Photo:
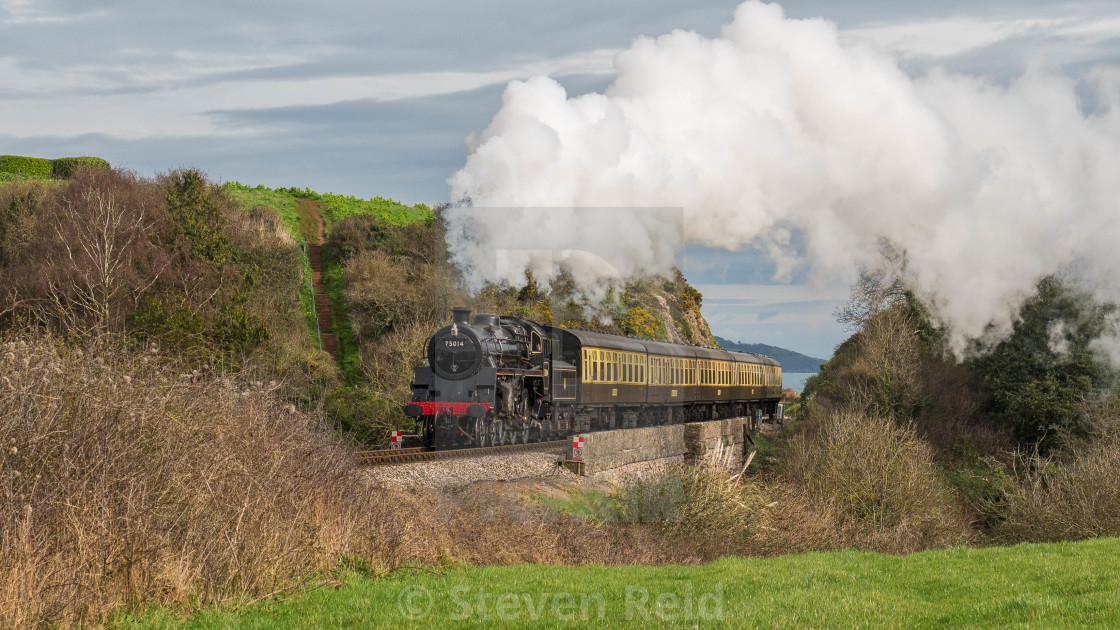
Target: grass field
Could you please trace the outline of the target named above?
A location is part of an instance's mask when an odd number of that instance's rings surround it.
[[[290,188],[273,189],[262,186],[252,187],[235,182],[227,182],[223,187],[231,197],[248,207],[260,205],[275,209],[293,236],[300,237],[299,215],[296,209],[297,199],[313,200],[320,204],[327,233],[334,223],[347,217],[360,214],[373,215],[392,225],[405,225],[419,221],[429,221],[433,216],[431,209],[423,204],[409,206],[391,199],[376,197],[368,199]]]
[[[1100,539],[1082,542],[979,549],[956,549],[897,556],[857,552],[813,553],[766,559],[727,558],[701,566],[625,567],[564,567],[531,565],[435,570],[402,570],[376,580],[350,573],[340,578],[342,584],[308,590],[282,601],[270,601],[234,610],[204,611],[183,620],[164,610],[117,623],[121,628],[292,628],[449,627],[470,623],[484,627],[620,627],[834,628],[838,627],[973,628],[1010,627],[1115,627],[1120,624],[1120,539]]]

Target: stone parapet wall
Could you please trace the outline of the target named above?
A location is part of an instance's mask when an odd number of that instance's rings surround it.
[[[665,460],[683,461],[689,463],[708,461],[725,465],[741,464],[744,450],[745,426],[749,426],[749,418],[734,418],[725,420],[691,423],[677,425],[585,433],[579,436],[583,441],[581,462],[573,461],[573,447],[569,444],[565,459],[565,466],[579,474],[590,475],[638,463]]]
[[[585,433],[580,435],[583,439],[583,466],[578,467],[581,474],[592,474],[634,463],[684,456],[686,452],[684,444],[682,424],[667,426]],[[572,448],[569,444],[566,460],[572,461]]]
[[[744,449],[743,445],[746,434],[745,428],[749,426],[750,420],[746,418],[732,418],[723,420],[684,424],[684,439],[686,450],[685,461],[689,463],[697,463],[705,460],[726,465],[742,464]]]

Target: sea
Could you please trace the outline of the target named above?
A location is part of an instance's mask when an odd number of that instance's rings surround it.
[[[817,374],[818,373],[799,373],[783,372],[782,376],[783,382],[782,389],[792,389],[797,392],[801,393],[804,389],[805,383],[808,378]]]

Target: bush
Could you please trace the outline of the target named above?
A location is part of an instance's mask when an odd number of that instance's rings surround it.
[[[311,418],[275,396],[276,383],[240,383],[219,374],[185,372],[161,353],[122,351],[115,338],[78,348],[40,337],[0,342],[0,627],[31,627],[96,623],[117,608],[152,602],[193,606],[255,597],[296,586],[310,573],[333,568],[347,555],[375,564],[381,561],[374,548],[381,533],[372,521],[381,503],[350,464],[348,454]]]
[[[347,264],[345,274],[345,296],[352,327],[359,342],[374,340],[390,332],[412,324],[445,320],[450,307],[452,289],[447,278],[438,274],[432,266],[415,263],[404,257],[395,257],[383,251],[371,250],[358,255]]]
[[[814,502],[835,512],[839,525],[856,546],[878,547],[885,543],[899,551],[936,547],[962,541],[967,537],[966,525],[954,507],[952,497],[932,459],[932,451],[916,434],[914,428],[880,417],[845,411],[828,417],[791,439],[787,464],[789,474]]]
[[[1042,459],[1036,456],[1026,461],[1020,468],[1022,472],[1000,500],[993,502],[993,508],[1004,518],[996,532],[1010,542],[1030,541],[1043,542],[1074,540],[1103,536],[1120,536],[1120,440],[1114,438],[1090,445],[1066,461]]]
[[[381,249],[394,254],[396,250],[396,229],[376,216],[366,215],[358,215],[336,223],[332,228],[328,243],[328,250],[332,259],[337,262],[344,262],[365,251]]]
[[[50,160],[42,158],[8,155],[0,155],[0,173],[6,173],[43,178],[47,178],[51,176],[52,167]]]
[[[50,174],[52,177],[68,179],[80,169],[108,170],[111,168],[109,163],[102,158],[85,156],[73,157],[59,158],[51,161],[51,170]]]
[[[390,431],[399,430],[414,432],[416,428],[413,420],[404,415],[399,401],[383,399],[364,386],[338,388],[328,393],[324,400],[324,412],[340,428],[346,431],[357,441],[375,447],[388,448],[389,436]]]
[[[665,535],[676,538],[687,538],[704,550],[705,555],[732,552],[756,533],[762,508],[766,503],[763,493],[755,484],[742,479],[731,479],[726,469],[714,465],[679,466],[665,473],[631,483],[617,492],[618,518],[623,522],[651,523]]]
[[[990,353],[970,362],[987,389],[986,410],[993,419],[1010,430],[1018,443],[1047,454],[1086,436],[1090,428],[1082,409],[1093,393],[1103,386],[1108,375],[1092,354],[1091,343],[1102,334],[1107,317],[1115,311],[1115,306],[1097,304],[1090,295],[1073,290],[1056,277],[1047,277],[1038,283],[1038,294],[1025,302],[1011,334]]]

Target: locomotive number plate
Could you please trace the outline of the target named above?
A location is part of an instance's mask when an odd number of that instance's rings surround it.
[[[460,349],[466,347],[466,341],[464,340],[443,339],[442,342],[444,347],[448,349]]]

